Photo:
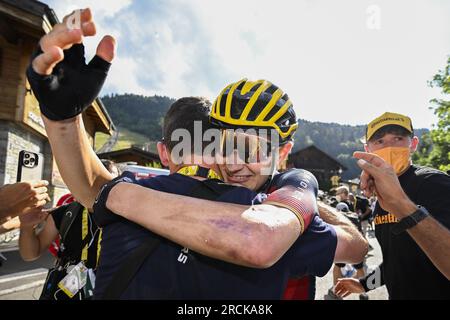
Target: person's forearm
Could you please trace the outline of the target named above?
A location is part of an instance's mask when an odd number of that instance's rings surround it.
[[[450,281],[450,230],[445,227],[432,217],[429,216],[413,227],[406,230],[409,234],[433,263],[436,268]],[[409,199],[405,199],[399,202],[396,214],[399,219],[403,218],[417,210],[417,206]]]
[[[343,214],[332,207],[323,203],[323,202],[318,201],[318,205],[319,213],[320,216],[325,222],[329,224],[348,228],[352,234],[355,233],[359,233],[352,222]]]
[[[41,252],[40,251],[40,242],[39,238],[35,233],[34,227],[24,227],[20,229],[19,248],[20,254],[23,260],[27,261],[31,261],[35,260],[40,257]]]
[[[247,206],[204,200],[161,192],[142,187],[134,184],[120,183],[112,189],[107,202],[107,207],[114,212],[150,230],[179,244],[211,257],[237,264],[253,267],[269,267],[279,259],[295,241],[299,234],[300,225],[294,214],[289,210],[269,205]]]
[[[43,116],[46,130],[58,168],[64,181],[76,199],[88,208],[92,208],[93,202],[102,185],[111,180],[112,178],[109,172],[103,166],[91,146],[84,127],[81,115],[64,121],[52,121]]]
[[[361,263],[368,251],[368,242],[348,218],[334,208],[325,204],[322,202],[318,202],[319,216],[327,223],[335,226],[339,228],[339,233],[340,239],[338,239],[338,246],[336,252],[335,262],[354,263]]]

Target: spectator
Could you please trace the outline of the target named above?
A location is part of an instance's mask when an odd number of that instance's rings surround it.
[[[114,161],[107,159],[100,159],[103,165],[111,174],[113,178],[118,177],[120,173],[118,168],[114,162]]]
[[[335,300],[341,300],[342,298],[335,294],[334,289],[337,283],[338,279],[345,275],[342,270],[344,270],[348,265],[344,263],[336,263],[333,268],[333,285],[328,291],[328,297]],[[357,214],[350,211],[349,207],[347,202],[340,202],[336,205],[336,209],[346,216],[358,229],[361,233],[361,223],[359,218]],[[364,276],[364,261],[356,264],[350,265],[354,271],[350,276],[351,277],[359,278]],[[367,293],[360,293],[360,300],[367,300],[368,298]],[[349,199],[351,199],[352,194],[349,194]],[[346,190],[345,186],[344,188],[340,190]]]
[[[351,194],[350,200],[353,204],[354,206],[354,210],[353,210],[358,216],[360,220],[362,232],[363,236],[367,238],[367,232],[369,224],[370,219],[371,221],[372,212],[369,201],[366,197],[357,195],[355,196]]]
[[[88,299],[93,295],[83,289],[73,294],[69,291],[56,287],[67,273],[68,266],[74,266],[81,262],[87,269],[87,276],[91,272],[95,274],[100,248],[101,231],[86,208],[77,202],[70,194],[65,194],[59,201],[60,206],[50,212],[36,212],[20,215],[20,229],[19,248],[22,258],[26,261],[37,260],[50,245],[50,251],[56,255],[57,259],[55,267],[50,270],[40,299],[45,300]],[[108,160],[104,163],[112,174],[117,173],[117,169],[114,163]],[[92,282],[93,290],[96,283]],[[36,229],[40,225],[39,231]]]
[[[337,203],[345,203],[347,206],[349,211],[355,212],[354,211],[354,207],[353,202],[350,201],[349,196],[350,196],[349,189],[347,186],[338,186],[340,187],[336,188],[336,193],[335,195]]]
[[[351,293],[361,293],[385,284],[391,299],[450,299],[450,178],[446,173],[433,169],[412,164],[411,156],[418,146],[419,140],[414,134],[411,119],[405,115],[392,113],[385,113],[367,125],[365,150],[370,153],[357,152],[353,155],[359,160],[358,164],[363,170],[361,177],[361,187],[369,197],[375,192],[378,198],[375,209],[375,233],[383,254],[383,263],[374,271],[358,281],[354,279],[341,279],[336,286],[336,293],[341,296],[346,296]]]

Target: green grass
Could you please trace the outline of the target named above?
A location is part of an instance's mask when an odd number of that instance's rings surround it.
[[[111,151],[114,151],[131,147],[131,145],[136,144],[142,145],[149,142],[151,143],[150,147],[150,151],[156,152],[156,142],[150,140],[145,136],[141,134],[134,132],[128,130],[123,128],[119,128],[119,138],[117,142]],[[95,139],[95,150],[98,150],[110,137],[109,135],[102,133],[97,133]]]

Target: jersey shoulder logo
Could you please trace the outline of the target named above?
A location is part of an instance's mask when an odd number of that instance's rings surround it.
[[[189,249],[187,248],[183,248],[180,253],[180,254],[177,259],[178,262],[185,264],[187,262],[188,258]]]

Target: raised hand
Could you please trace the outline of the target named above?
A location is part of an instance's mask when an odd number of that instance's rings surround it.
[[[41,38],[39,46],[32,56],[32,60],[27,70],[27,76],[34,94],[39,102],[42,114],[52,120],[62,120],[74,117],[84,111],[94,100],[98,95],[105,81],[115,50],[115,39],[110,36],[105,36],[100,42],[97,48],[96,55],[88,64],[85,63],[83,39],[84,36],[92,36],[96,34],[96,29],[90,9],[83,9],[65,17],[62,23],[55,25],[50,33]],[[74,14],[80,14],[80,29],[74,29],[67,22],[72,19]]]
[[[380,157],[374,154],[362,152],[355,152],[353,157],[359,159],[357,163],[363,171],[361,175],[361,182],[360,187],[364,190],[366,194],[374,192],[377,196],[380,205],[384,210],[396,214],[397,216],[401,214],[415,211],[415,206],[409,199],[403,190],[394,169]]]

